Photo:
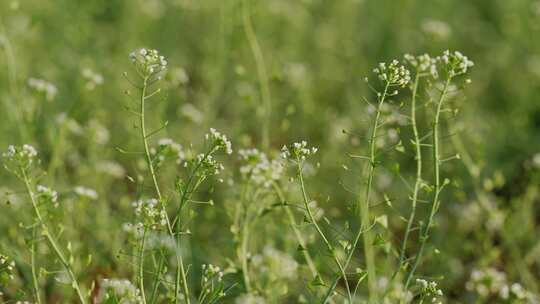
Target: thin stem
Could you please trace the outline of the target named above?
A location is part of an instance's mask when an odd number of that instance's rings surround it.
[[[370,152],[369,159],[370,157],[367,185],[365,194],[364,203],[359,204],[360,209],[361,225],[360,229],[363,231],[363,235],[364,253],[366,261],[366,268],[368,275],[369,303],[377,303],[378,296],[377,294],[375,261],[373,243],[373,236],[370,230],[369,232],[370,220],[369,210],[372,186],[376,164],[376,146],[377,130],[379,127],[379,123],[382,106],[386,97],[389,84],[387,83],[378,104],[369,142]]]
[[[251,49],[256,65],[261,92],[261,97],[264,109],[264,114],[263,127],[261,128],[262,136],[262,146],[264,150],[267,150],[269,146],[269,134],[271,110],[271,96],[269,86],[268,75],[264,61],[264,57],[253,27],[250,14],[248,0],[242,0],[242,7],[243,27]]]
[[[24,183],[27,191],[30,197],[33,207],[34,211],[39,223],[43,230],[43,234],[46,238],[49,243],[51,248],[65,269],[69,276],[72,282],[72,286],[75,290],[82,304],[86,304],[86,300],[80,288],[79,284],[75,275],[68,261],[65,257],[55,239],[50,232],[48,227],[44,221],[38,207],[37,202],[28,177],[25,168],[21,167],[21,171]]]
[[[347,268],[350,263],[361,236],[363,236],[364,246],[364,251],[366,258],[366,266],[368,274],[368,281],[369,299],[370,303],[376,303],[377,294],[376,291],[376,278],[374,257],[373,248],[373,239],[369,232],[370,225],[369,222],[369,210],[371,191],[374,174],[374,170],[376,166],[376,147],[375,142],[377,135],[377,130],[379,127],[379,123],[382,106],[388,95],[389,84],[387,83],[385,86],[383,93],[379,98],[376,110],[376,115],[373,122],[369,144],[370,153],[369,160],[369,167],[367,183],[364,200],[364,204],[360,199],[358,204],[360,210],[361,224],[359,228],[347,257],[344,267]],[[328,301],[337,285],[337,281],[340,277],[337,277],[330,287],[323,302],[323,304]]]
[[[41,304],[40,294],[39,289],[39,284],[37,276],[36,267],[36,263],[35,259],[36,253],[37,231],[37,227],[33,227],[33,236],[31,248],[31,269],[32,277],[34,292],[34,297],[37,304]]]
[[[408,239],[415,217],[419,191],[422,180],[422,154],[416,116],[416,98],[420,75],[417,71],[414,81],[412,90],[411,113],[411,121],[414,139],[416,166],[416,178],[412,198],[411,212],[408,219],[403,241],[402,243],[398,265],[393,277],[397,275],[403,266],[405,259]]]
[[[303,249],[302,251],[307,264],[314,278],[318,276],[322,279],[316,267],[310,254],[307,249],[306,244],[307,244],[298,228],[297,229],[297,224],[293,214],[291,210],[290,206],[286,205],[286,201],[282,191],[278,184],[272,181],[272,185],[281,203],[285,205],[285,209],[291,227],[293,231],[298,242]]]
[[[307,195],[303,178],[302,169],[302,163],[299,157],[296,161],[297,165],[297,174],[299,178],[303,200],[308,217],[310,221],[314,226],[317,232],[322,239],[331,254],[334,261],[338,267],[345,284],[347,292],[349,303],[352,303],[352,297],[345,269],[339,260],[333,247],[318,224],[313,214],[309,205],[310,202]]]
[[[145,124],[145,111],[146,89],[147,91],[149,77],[143,77],[143,85],[141,89],[140,106],[140,114],[141,136],[143,143],[146,160],[149,168],[156,194],[162,206],[163,210],[165,210],[161,193],[149,149]],[[189,292],[182,255],[179,251],[179,236],[177,239],[177,249],[175,252],[178,266],[175,284],[175,303],[179,304],[179,293],[180,281],[182,281],[182,287],[184,294],[186,304],[190,304]],[[175,237],[168,215],[166,218],[168,231],[171,237]]]
[[[160,258],[158,264],[157,279],[155,280],[154,285],[152,289],[152,291],[150,303],[153,304],[154,304],[157,298],[157,292],[159,285],[159,279],[163,270],[163,268],[165,265],[165,258],[163,254],[163,252],[160,256]]]
[[[449,76],[446,81],[438,101],[437,107],[433,124],[433,160],[435,184],[434,187],[434,193],[431,210],[426,224],[425,225],[420,237],[420,247],[414,261],[411,269],[407,276],[404,288],[407,289],[412,279],[422,257],[429,234],[433,219],[439,207],[439,195],[442,189],[441,187],[440,178],[439,132],[439,121],[442,105],[446,96],[452,77]]]
[[[244,221],[242,235],[241,253],[242,259],[242,268],[243,276],[245,287],[247,293],[250,293],[251,289],[251,283],[249,275],[248,262],[247,256],[249,236],[249,223],[247,219],[247,209],[246,211],[246,215]]]
[[[139,256],[139,286],[141,293],[142,303],[146,303],[145,289],[144,286],[144,257],[145,245],[147,232],[147,228],[145,225],[143,232],[143,234],[140,247]]]

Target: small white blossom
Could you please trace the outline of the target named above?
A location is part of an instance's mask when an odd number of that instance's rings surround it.
[[[223,134],[217,131],[213,128],[210,128],[210,133],[206,134],[205,137],[208,140],[212,141],[213,145],[217,148],[219,149],[223,149],[227,154],[231,154],[232,152],[232,145],[225,134]]]
[[[101,287],[102,291],[101,296],[100,294],[101,299],[116,299],[119,301],[114,303],[129,304],[137,304],[142,303],[142,298],[140,294],[140,290],[132,283],[126,279],[103,279],[101,283]]]
[[[410,75],[410,71],[400,64],[399,60],[393,60],[388,64],[383,62],[379,63],[378,67],[372,70],[378,77],[381,81],[390,86],[405,87],[409,83],[411,79]]]
[[[287,159],[291,158],[296,161],[304,161],[308,157],[313,155],[318,152],[318,148],[314,147],[309,148],[306,141],[298,142],[293,143],[290,147],[284,146],[282,147],[281,154],[282,158]]]
[[[84,198],[92,200],[97,200],[98,198],[98,193],[93,189],[82,186],[77,186],[74,188],[74,192],[82,198]]]
[[[39,93],[41,93],[45,94],[45,97],[47,101],[51,101],[56,97],[57,93],[57,87],[53,84],[45,80],[36,78],[29,78],[28,81],[28,86],[32,89]]]
[[[143,48],[139,50],[130,53],[129,57],[132,62],[136,67],[145,77],[149,77],[154,75],[166,69],[168,63],[164,56],[161,56],[157,50],[151,49],[147,49]]]

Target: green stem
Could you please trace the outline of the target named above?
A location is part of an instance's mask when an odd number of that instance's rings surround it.
[[[303,249],[302,252],[308,266],[314,278],[318,276],[322,281],[322,277],[318,271],[316,267],[310,254],[307,249],[307,244],[298,228],[297,229],[297,224],[293,214],[290,207],[286,202],[284,195],[279,186],[273,181],[272,185],[281,203],[285,206],[285,210],[287,214],[288,220],[298,242]]]
[[[139,258],[139,286],[141,293],[142,302],[145,304],[146,302],[145,290],[144,285],[144,255],[146,236],[147,232],[147,228],[145,225],[143,232],[143,234],[140,247]]]
[[[243,27],[251,49],[256,65],[261,92],[261,97],[264,109],[264,116],[263,125],[261,129],[262,135],[262,146],[264,150],[267,150],[269,146],[269,134],[271,110],[271,95],[270,93],[268,75],[264,61],[264,57],[253,27],[250,14],[248,0],[242,0],[242,7]]]
[[[39,284],[37,276],[36,267],[36,263],[35,258],[36,254],[37,234],[37,230],[34,226],[33,231],[33,236],[31,248],[31,269],[32,277],[34,292],[34,297],[37,304],[41,304],[40,294],[39,289]]]
[[[417,125],[416,114],[416,99],[419,80],[419,73],[417,71],[413,85],[412,93],[411,112],[411,121],[414,139],[416,166],[416,178],[413,191],[411,212],[408,219],[404,237],[401,248],[398,266],[393,276],[394,278],[403,266],[406,255],[407,244],[410,233],[415,217],[419,191],[422,180],[422,156],[420,139]]]
[[[21,171],[24,183],[27,191],[30,197],[32,205],[40,226],[43,230],[43,234],[46,238],[51,248],[65,269],[69,276],[72,282],[72,286],[75,290],[82,304],[86,304],[86,300],[80,288],[79,284],[75,275],[67,259],[66,259],[57,242],[50,232],[48,227],[44,221],[38,207],[37,202],[28,177],[25,168],[21,167]]]
[[[251,286],[249,274],[247,254],[249,237],[249,224],[247,218],[247,211],[246,209],[246,214],[243,226],[242,237],[241,251],[242,259],[242,269],[244,282],[247,294],[248,292],[249,294],[251,290]]]
[[[439,132],[439,121],[442,105],[446,96],[452,77],[449,76],[446,81],[438,101],[437,107],[433,124],[433,160],[435,184],[434,187],[434,193],[431,210],[426,224],[425,225],[420,237],[420,247],[414,261],[411,269],[407,276],[404,288],[407,289],[410,284],[416,270],[422,257],[429,234],[433,219],[439,207],[439,195],[442,189],[441,187],[440,178]]]
[[[165,258],[163,254],[162,252],[158,264],[157,278],[159,278],[155,280],[152,290],[151,298],[150,303],[153,304],[154,304],[157,298],[157,292],[159,285],[159,279],[163,270],[163,268],[165,264]]]
[[[145,109],[146,91],[148,84],[148,76],[143,79],[143,85],[141,90],[140,109],[140,115],[141,135],[145,152],[146,159],[150,172],[155,190],[157,196],[163,209],[165,210],[162,197],[154,167],[152,163],[152,159],[150,154],[145,125]],[[181,285],[184,293],[186,304],[190,304],[189,292],[182,255],[179,251],[179,235],[177,241],[177,249],[175,252],[178,266],[175,284],[175,303],[179,304],[179,286]],[[175,238],[174,231],[167,216],[166,218],[168,231],[171,237]],[[179,284],[181,280],[182,284]]]
[[[368,278],[369,300],[371,304],[377,298],[376,291],[376,281],[375,266],[373,252],[373,243],[371,235],[366,236],[369,232],[369,205],[372,183],[374,175],[374,171],[376,164],[376,147],[375,143],[382,106],[388,94],[389,85],[387,82],[382,95],[378,98],[378,102],[376,110],[376,116],[373,122],[372,130],[369,142],[370,155],[369,160],[369,168],[367,184],[364,201],[363,205],[360,200],[358,204],[360,210],[361,224],[355,237],[354,241],[345,261],[344,267],[347,268],[350,263],[361,236],[364,236],[364,250],[366,257],[366,266],[368,273]],[[327,303],[337,285],[337,281],[339,278],[338,276],[331,285],[322,303]]]
[[[345,269],[339,260],[333,247],[330,243],[322,230],[318,224],[309,206],[310,201],[309,201],[305,187],[302,171],[302,163],[299,157],[296,161],[297,165],[297,174],[299,178],[303,200],[304,204],[308,217],[310,221],[314,226],[317,232],[325,244],[327,248],[332,255],[334,261],[338,267],[345,284],[347,292],[349,303],[352,303],[352,297]]]

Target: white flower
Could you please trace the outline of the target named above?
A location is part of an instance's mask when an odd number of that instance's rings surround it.
[[[81,197],[93,200],[97,200],[98,198],[98,193],[93,189],[82,186],[77,186],[74,188],[74,192]]]
[[[452,77],[463,74],[467,73],[470,68],[474,66],[474,62],[468,59],[469,58],[458,51],[451,52],[447,49],[442,56],[438,57],[438,59],[444,66],[444,67],[448,72],[450,77]]]
[[[157,50],[152,49],[148,50],[148,49],[143,48],[138,51],[131,52],[129,56],[131,61],[136,67],[145,77],[149,77],[154,75],[166,69],[168,63],[164,56],[161,56]]]
[[[37,193],[43,197],[51,200],[51,202],[56,203],[58,198],[58,194],[57,191],[52,190],[52,189],[42,185],[37,185],[36,187]]]
[[[151,228],[152,229],[157,229],[161,227],[165,227],[167,224],[168,216],[166,212],[159,206],[159,201],[154,198],[143,200],[142,199],[132,202],[132,206],[134,209],[136,216],[141,220],[143,225]]]
[[[211,140],[213,143],[213,145],[219,149],[223,149],[227,154],[231,154],[232,152],[232,145],[225,134],[223,134],[217,131],[213,128],[210,128],[210,133],[206,134],[205,137],[207,140]]]
[[[140,290],[132,283],[128,280],[124,279],[103,279],[101,283],[101,287],[103,291],[100,296],[101,299],[108,299],[112,298],[120,301],[114,303],[129,304],[137,304],[142,303],[142,299],[140,295]]]
[[[86,82],[84,87],[88,90],[93,90],[98,86],[102,84],[104,80],[102,75],[93,71],[92,69],[88,68],[83,68],[81,72],[82,76],[85,80]]]
[[[393,60],[388,64],[383,62],[379,63],[378,67],[372,70],[378,77],[381,81],[390,86],[394,86],[405,87],[409,83],[411,79],[409,70],[400,64],[398,60]]]
[[[57,94],[57,90],[56,86],[49,82],[45,80],[36,78],[29,78],[28,81],[28,86],[32,89],[39,93],[44,93],[47,101],[52,101],[55,97]]]
[[[281,178],[284,169],[281,163],[277,160],[269,160],[265,154],[256,149],[242,149],[238,151],[241,159],[246,163],[240,167],[240,171],[243,176],[250,179],[257,185],[261,185],[267,188],[271,186],[272,182],[279,180]]]
[[[287,159],[291,158],[295,161],[304,161],[308,157],[318,152],[318,148],[314,147],[309,148],[306,141],[297,142],[293,143],[290,147],[284,146],[282,147],[281,154],[282,158]]]

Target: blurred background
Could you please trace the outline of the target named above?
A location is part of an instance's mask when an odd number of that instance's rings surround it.
[[[185,146],[200,146],[207,129],[214,127],[231,137],[235,148],[262,147],[261,129],[264,119],[264,97],[269,99],[271,107],[268,151],[279,151],[284,144],[304,139],[320,149],[306,182],[313,198],[338,227],[349,221],[357,225],[351,205],[356,201],[363,166],[347,157],[347,153],[359,154],[368,145],[364,136],[371,116],[362,97],[373,98],[364,80],[378,63],[411,54],[440,54],[447,49],[461,51],[475,62],[468,85],[453,106],[460,111],[445,122],[445,154],[461,153],[462,158],[446,165],[442,174],[453,182],[445,194],[431,240],[431,248],[419,272],[439,281],[449,303],[502,303],[496,284],[501,277],[509,283],[517,282],[532,293],[538,293],[540,272],[539,210],[540,122],[540,1],[520,0],[423,1],[415,0],[293,0],[249,1],[249,26],[241,1],[183,0],[108,0],[78,1],[4,0],[0,2],[0,145],[31,143],[38,148],[48,180],[67,202],[76,200],[70,192],[77,184],[96,189],[100,198],[82,205],[66,204],[65,225],[73,228],[64,232],[75,242],[78,256],[94,256],[82,282],[89,286],[94,277],[130,275],[131,268],[118,252],[125,243],[119,229],[130,216],[128,209],[135,190],[126,175],[136,177],[145,165],[133,155],[119,153],[116,147],[135,151],[140,144],[135,118],[125,109],[131,100],[123,93],[130,88],[122,73],[134,73],[127,54],[140,47],[157,48],[170,64],[162,85],[166,92],[149,107],[150,130],[168,120],[168,125],[161,137],[169,137]],[[213,198],[217,207],[199,210],[190,248],[194,265],[208,260],[225,265],[234,252],[227,207],[234,203],[237,156],[225,157],[224,183],[210,187],[200,196]],[[388,170],[381,169],[376,180],[378,195],[395,197],[394,208],[376,207],[375,212],[389,216],[388,232],[381,233],[382,243],[398,248],[405,224],[399,218],[408,214],[407,189],[400,176],[409,181],[414,171],[414,158],[405,152],[387,156]],[[20,186],[6,171],[0,171],[0,249],[24,261],[29,253],[18,253],[26,240],[19,223],[28,219]],[[252,251],[262,251],[269,244],[294,255],[294,240],[286,240],[274,223],[259,224],[268,237],[256,236]],[[402,136],[406,150],[411,151],[409,125],[396,126],[388,136]],[[266,70],[269,95],[265,97],[257,65],[262,62]],[[176,167],[163,173],[164,187],[172,190]],[[272,303],[295,303],[299,292],[291,291]],[[252,29],[262,57],[255,57],[248,27]],[[396,96],[395,111],[407,111],[398,104],[409,96]],[[402,175],[398,176],[389,168],[399,162]],[[21,269],[20,285],[24,285],[25,269]],[[297,195],[291,183],[291,196]],[[298,279],[300,294],[304,288]]]

